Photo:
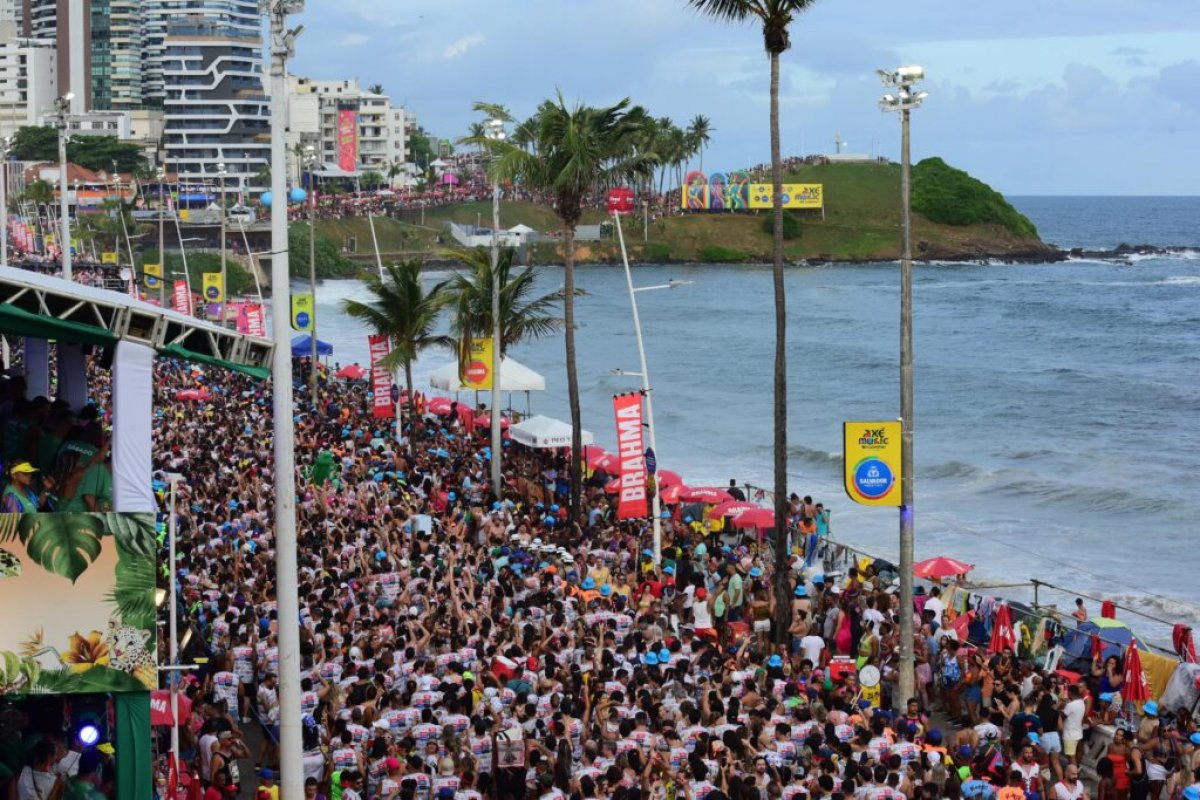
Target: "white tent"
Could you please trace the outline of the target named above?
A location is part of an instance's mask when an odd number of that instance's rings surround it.
[[[501,360],[501,391],[545,391],[545,378],[511,358],[506,357]],[[462,384],[459,375],[459,366],[457,361],[434,370],[430,377],[430,383],[433,388],[453,392],[468,391],[472,388]]]
[[[536,233],[537,231],[533,228],[523,224],[519,224],[507,230],[507,233],[525,235],[531,233]]]
[[[549,448],[570,447],[572,443],[572,430],[570,424],[550,417],[537,415],[509,428],[509,435],[514,442],[533,448]],[[580,442],[584,445],[592,444],[594,440],[593,434],[583,429]]]

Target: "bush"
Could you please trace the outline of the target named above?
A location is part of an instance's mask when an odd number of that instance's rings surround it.
[[[783,239],[788,240],[798,239],[801,235],[801,224],[799,219],[794,213],[785,210],[783,214]],[[769,235],[773,236],[774,232],[774,213],[769,209],[762,223],[762,230]]]
[[[643,249],[643,260],[650,263],[664,263],[670,260],[671,256],[671,249],[668,244],[655,242],[647,244]]]
[[[318,228],[316,234],[315,260],[316,264],[316,276],[321,279],[330,278],[350,278],[358,274],[359,270],[355,263],[342,252],[339,244],[334,237]],[[289,248],[291,255],[289,262],[289,272],[294,277],[307,278],[309,274],[309,226],[307,222],[289,225]]]
[[[928,158],[915,165],[912,174],[912,209],[935,223],[958,226],[977,224],[998,224],[1018,236],[1037,238],[1037,229],[1030,220],[1018,212],[1002,195],[964,171],[949,166],[940,158]]]
[[[717,246],[706,246],[699,251],[698,258],[701,263],[726,263],[743,262],[748,260],[748,254],[739,250]]]

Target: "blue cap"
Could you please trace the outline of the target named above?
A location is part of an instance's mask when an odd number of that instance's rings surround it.
[[[661,513],[661,517],[664,519],[669,519],[670,517],[670,512],[664,509]]]
[[[1029,732],[1026,737],[1031,744],[1036,745],[1040,744],[1040,735],[1035,732]]]
[[[600,587],[600,593],[602,597],[609,597],[612,593],[612,586],[606,583]]]
[[[498,501],[494,501],[492,504],[492,510],[495,511],[500,510],[502,504]]]
[[[864,709],[871,707],[873,705],[869,699],[859,699],[858,704],[859,708]]]
[[[665,647],[658,650],[658,655],[659,663],[664,665],[669,663],[671,658],[671,654],[669,650]]]
[[[781,656],[778,654],[772,654],[767,661],[767,666],[772,667],[781,667],[783,663]]]
[[[1157,716],[1158,712],[1158,706],[1156,702],[1152,701],[1147,701],[1142,708],[1142,713],[1146,716]]]
[[[648,666],[654,666],[658,665],[659,661],[657,654],[653,652],[648,652],[642,656],[642,663]]]
[[[757,567],[752,567],[748,573],[750,577],[759,577],[763,574],[761,569]]]
[[[386,552],[381,550],[376,552],[375,556],[376,560],[381,561],[385,560],[387,556]]]
[[[798,597],[807,597],[807,588],[802,584],[797,586],[795,590],[794,595]]]
[[[560,509],[559,505],[555,504],[552,504],[550,508],[551,512],[553,512],[557,513]]]
[[[1200,800],[1200,786],[1193,784],[1183,789],[1182,796],[1185,800]]]
[[[455,492],[451,491],[452,492],[448,492],[448,500],[452,501],[456,500],[457,496]]]
[[[684,522],[689,524],[693,522],[693,517],[689,515],[684,517]]]
[[[1190,735],[1189,740],[1193,745],[1200,746],[1200,732],[1195,732]]]
[[[824,574],[818,574],[814,575],[811,579],[814,584],[823,584],[825,580]]]
[[[581,588],[585,590],[591,590],[595,589],[596,585],[594,578],[587,576],[581,584]]]
[[[642,555],[647,558],[653,558],[653,551],[649,549],[645,549],[642,551]]]
[[[957,751],[958,756],[965,758],[970,757],[973,751],[970,745],[963,744],[959,747]]]
[[[663,573],[670,575],[675,575],[675,569],[672,565],[668,565],[663,568]]]
[[[263,768],[260,770],[260,774],[263,779],[274,779],[274,774],[272,770],[268,768]]]
[[[721,549],[723,553],[730,553],[734,550],[733,549],[730,545],[724,545]]]
[[[1099,699],[1103,702],[1111,702],[1114,697],[1114,693],[1110,692],[1106,692],[1099,695]]]

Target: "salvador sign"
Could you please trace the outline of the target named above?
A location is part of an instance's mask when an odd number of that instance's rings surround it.
[[[844,423],[844,488],[849,498],[862,505],[895,507],[901,505],[901,493],[899,489],[901,478],[901,424],[897,421],[871,422],[849,421]]]

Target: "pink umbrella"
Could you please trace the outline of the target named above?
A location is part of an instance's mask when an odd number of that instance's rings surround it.
[[[426,408],[428,412],[436,415],[445,417],[450,415],[453,402],[450,398],[446,397],[438,396],[429,399]],[[456,408],[460,419],[465,419],[468,414],[470,414],[470,410],[464,403],[459,403]]]
[[[1149,684],[1142,666],[1139,652],[1136,641],[1132,641],[1124,656],[1124,682],[1120,691],[1123,699],[1137,704],[1151,699],[1151,693]]]
[[[484,429],[491,429],[491,418],[490,414],[485,414],[477,417],[474,422],[474,427]],[[500,424],[502,430],[507,430],[510,425],[510,421],[502,416]]]
[[[770,529],[775,527],[775,518],[774,511],[770,509],[756,508],[751,510],[745,511],[736,517],[732,523],[735,527],[740,528]]]
[[[211,395],[207,389],[186,389],[179,391],[176,395],[176,399],[184,401],[191,401],[196,402],[207,401],[211,399]]]
[[[669,470],[658,470],[656,477],[657,483],[660,489],[665,489],[670,486],[681,486],[683,483],[681,476],[679,474]]]
[[[596,445],[588,445],[583,448],[584,460],[588,467],[594,470],[611,474],[616,474],[619,468],[619,458]]]
[[[362,380],[367,374],[367,370],[356,364],[351,364],[343,367],[335,373],[335,377],[343,379],[354,380]]]
[[[1015,651],[1017,647],[1017,640],[1011,618],[1011,612],[1008,604],[1002,604],[997,608],[993,624],[992,634],[987,651],[991,654],[999,654],[1007,650]]]
[[[617,494],[620,490],[621,481],[620,478],[615,478],[604,485],[604,489],[607,494]]]
[[[674,484],[662,490],[660,497],[661,502],[668,504],[676,504],[680,502],[682,492],[684,487],[679,484]]]
[[[717,487],[685,487],[682,494],[682,499],[686,502],[701,502],[711,504],[719,504],[733,499],[725,489]]]
[[[710,519],[721,519],[726,517],[735,518],[746,512],[755,510],[759,508],[757,505],[744,501],[739,501],[734,500],[723,502],[713,508],[709,513]]]
[[[914,574],[918,577],[928,579],[939,579],[967,573],[974,569],[974,565],[968,564],[949,557],[937,557],[920,562],[914,566]]]

